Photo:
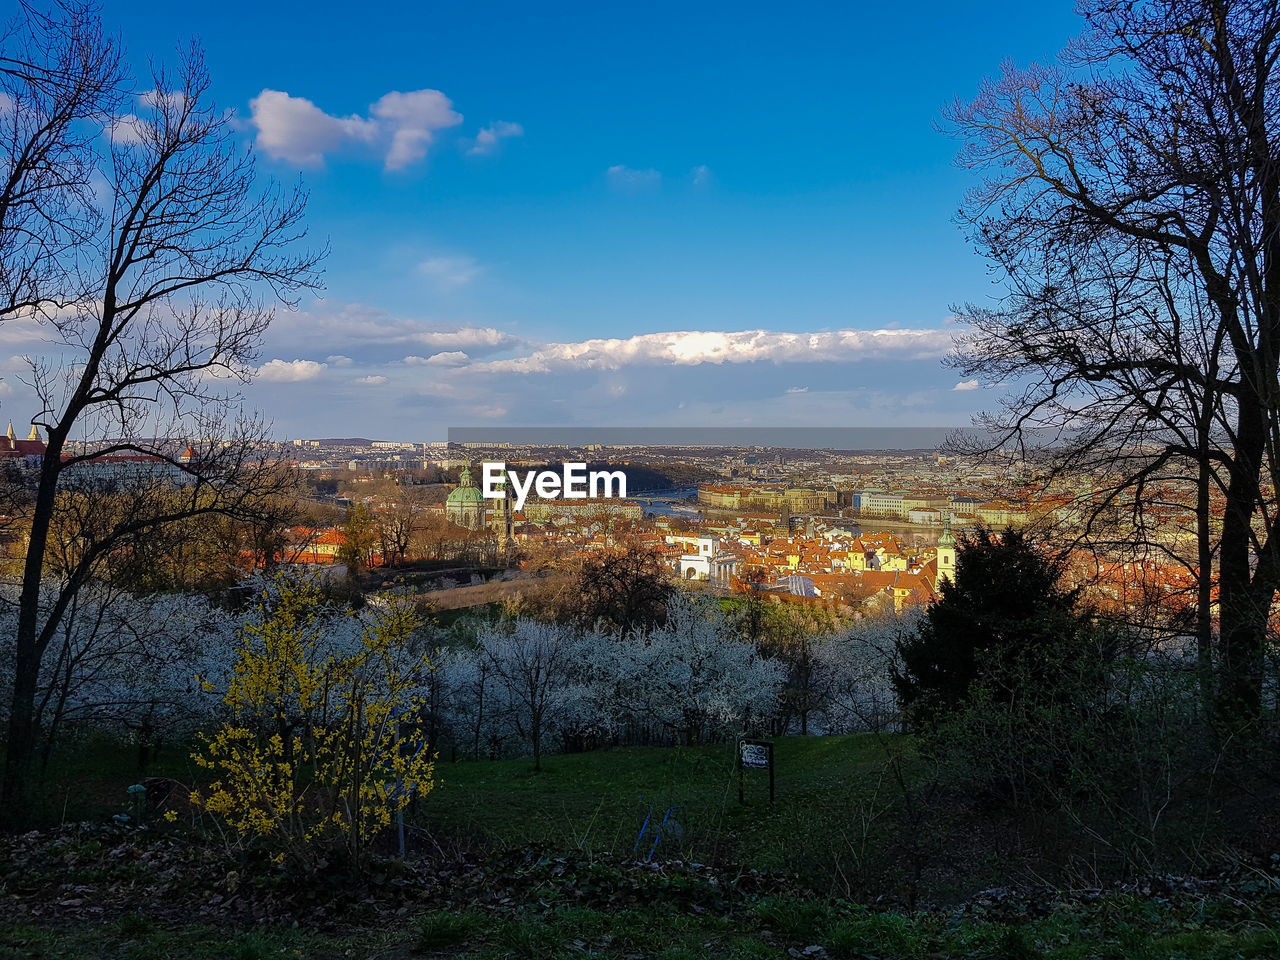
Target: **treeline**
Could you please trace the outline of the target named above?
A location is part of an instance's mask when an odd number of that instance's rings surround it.
[[[767,631],[740,610],[726,611],[718,602],[667,591],[658,606],[620,626],[598,598],[595,621],[515,615],[495,622],[467,621],[447,632],[420,616],[406,650],[429,657],[433,668],[418,690],[420,735],[435,748],[459,757],[503,757],[529,753],[537,763],[549,752],[628,744],[691,744],[732,738],[744,732],[781,734],[804,727],[820,733],[887,728],[895,715],[890,681],[896,640],[906,624],[898,620],[866,621],[853,628],[803,621],[784,608],[770,612]],[[42,759],[46,762],[57,741],[81,731],[113,731],[137,740],[143,765],[162,740],[188,735],[218,720],[220,707],[202,683],[227,675],[241,636],[273,612],[283,591],[301,583],[317,598],[312,623],[317,658],[331,655],[389,609],[414,608],[410,599],[374,595],[360,612],[348,608],[342,584],[295,574],[253,580],[237,604],[196,595],[132,593],[120,585],[98,580],[80,590],[41,669],[36,700]],[[10,630],[0,631],[0,688],[11,685]],[[58,592],[50,587],[44,602],[57,603]],[[7,604],[0,617],[15,616]]]
[[[1194,637],[1157,636],[1101,616],[1065,581],[1066,560],[1014,531],[979,533],[961,542],[955,581],[943,584],[938,602],[906,616],[841,621],[754,595],[734,602],[672,589],[653,556],[629,549],[584,560],[545,594],[520,599],[495,619],[465,618],[444,629],[410,598],[378,593],[353,612],[328,581],[292,575],[258,579],[237,605],[192,595],[137,595],[104,580],[85,585],[68,611],[40,674],[36,700],[41,759],[77,732],[112,730],[136,742],[142,767],[160,746],[230,722],[225,696],[248,649],[270,677],[351,661],[391,621],[398,626],[388,657],[431,668],[360,679],[360,700],[367,708],[394,694],[400,742],[453,760],[529,757],[537,768],[549,754],[632,745],[689,745],[731,741],[739,736],[873,732],[883,749],[885,795],[875,817],[892,816],[899,849],[922,862],[941,855],[957,823],[996,824],[1055,872],[1113,874],[1189,867],[1249,856],[1265,839],[1259,812],[1280,797],[1270,740],[1239,741],[1213,722],[1198,689]],[[341,715],[340,685],[324,685],[258,704],[271,729],[242,729],[238,736],[270,738],[304,723],[304,715]],[[305,628],[270,626],[299,594],[307,597]],[[1278,664],[1271,660],[1264,686],[1270,715],[1280,689]],[[9,650],[0,649],[0,687],[11,683]],[[0,623],[0,646],[12,632]]]

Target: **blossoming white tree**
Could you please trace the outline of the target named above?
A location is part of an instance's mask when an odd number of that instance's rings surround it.
[[[769,714],[785,675],[781,665],[760,656],[752,645],[738,638],[727,620],[714,605],[681,596],[670,601],[665,624],[647,630],[630,640],[617,641],[599,646],[597,656],[616,664],[618,706],[634,719],[656,722],[670,734],[690,744],[709,736],[736,732]]]
[[[582,645],[579,634],[559,626],[521,618],[513,623],[510,630],[488,629],[480,637],[481,653],[492,676],[498,715],[507,721],[532,750],[535,770],[540,770],[545,737],[568,720],[581,696],[578,665],[581,657]]]
[[[822,720],[822,733],[839,733],[883,730],[898,720],[898,704],[892,681],[896,661],[896,646],[898,639],[913,632],[920,616],[920,608],[910,608],[900,616],[888,615],[873,619],[857,621],[848,629],[824,635],[814,641],[812,650],[815,670],[819,675],[824,697],[819,710]]]
[[[162,733],[186,733],[208,718],[209,705],[196,684],[195,671],[227,649],[235,628],[233,618],[201,597],[176,595],[134,596],[105,581],[94,580],[77,592],[62,618],[40,672],[36,694],[36,728],[40,731],[42,756],[46,763],[58,736],[69,727],[82,726],[109,731],[127,731],[138,740],[140,766],[146,762],[148,749],[157,745]],[[12,682],[12,656],[17,610],[12,587],[0,603],[0,687],[7,690]],[[42,594],[43,604],[56,603],[59,590],[49,585]]]

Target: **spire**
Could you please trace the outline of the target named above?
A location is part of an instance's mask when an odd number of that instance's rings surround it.
[[[16,440],[16,436],[13,425],[12,420],[9,420],[7,432],[7,437],[11,444]]]
[[[955,548],[956,541],[951,528],[951,519],[948,515],[944,522],[944,529],[938,540],[938,548]]]
[[[469,464],[463,466],[460,476],[460,486],[465,487],[471,486],[471,474]]]
[[[32,441],[37,441],[41,440],[38,428],[34,423],[32,423],[30,432],[28,436],[27,440]]]

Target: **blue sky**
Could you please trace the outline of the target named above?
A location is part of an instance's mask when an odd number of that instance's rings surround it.
[[[204,42],[219,104],[233,108],[266,173],[289,180],[301,173],[312,194],[310,227],[332,245],[323,296],[276,322],[264,346],[259,379],[245,394],[288,436],[353,435],[435,440],[451,425],[493,423],[846,425],[959,423],[994,399],[987,389],[954,390],[957,377],[938,363],[949,337],[948,304],[991,296],[997,289],[952,218],[970,176],[952,164],[956,144],[935,129],[946,102],[971,95],[1005,57],[1021,62],[1052,57],[1080,27],[1069,2],[868,4],[840,3],[245,3],[142,5],[107,1],[104,12],[140,65],[193,36]]]

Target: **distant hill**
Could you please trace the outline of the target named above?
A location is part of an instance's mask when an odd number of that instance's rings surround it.
[[[327,439],[320,439],[313,441],[321,446],[343,446],[368,447],[372,445],[372,440],[365,438],[329,438]]]

